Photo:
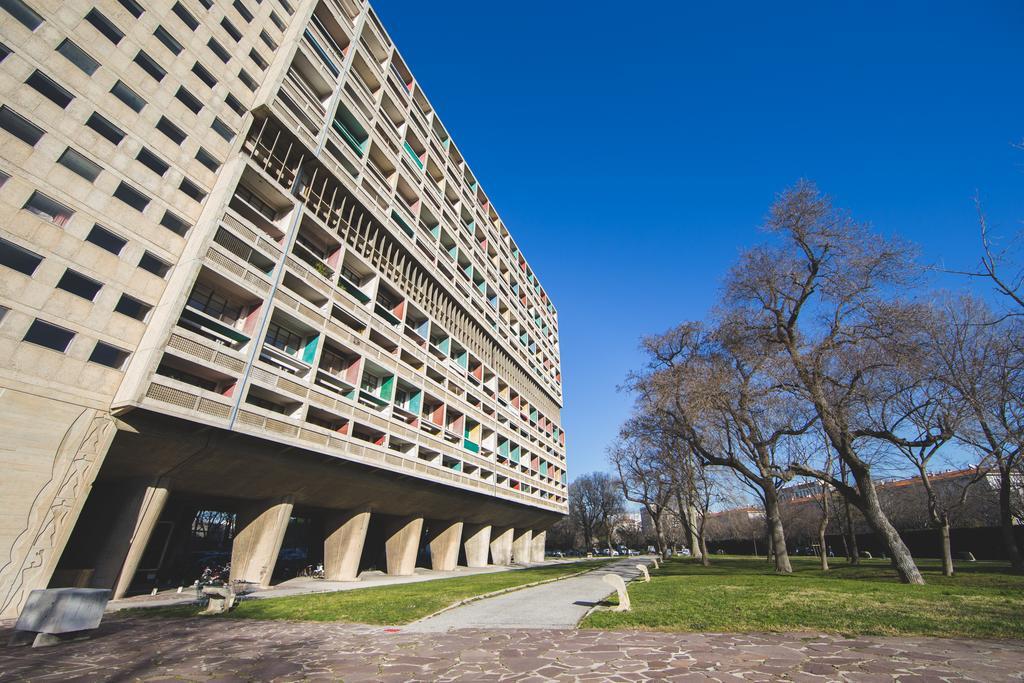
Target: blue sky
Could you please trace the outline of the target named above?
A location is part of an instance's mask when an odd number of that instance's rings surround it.
[[[926,260],[966,268],[976,261],[977,235],[972,195],[980,190],[991,222],[1007,236],[1020,229],[1024,213],[1024,152],[1011,147],[1024,137],[1024,2],[836,3],[518,3],[374,1],[374,7],[559,309],[570,477],[607,466],[604,453],[632,400],[615,389],[639,360],[638,337],[705,314],[717,296],[722,276],[740,249],[761,239],[757,228],[775,194],[804,176],[882,233],[898,233],[918,243]]]

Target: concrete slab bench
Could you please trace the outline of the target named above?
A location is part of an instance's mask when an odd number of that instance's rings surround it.
[[[42,647],[87,637],[99,626],[112,591],[106,589],[71,588],[39,589],[32,591],[15,625],[15,630],[10,640],[9,645],[26,645],[31,642],[33,647]]]

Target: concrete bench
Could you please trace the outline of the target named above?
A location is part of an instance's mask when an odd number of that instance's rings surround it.
[[[34,647],[54,645],[64,641],[86,637],[99,626],[105,609],[112,592],[107,589],[67,588],[51,589],[38,589],[32,591],[15,625],[15,631],[10,640],[10,645],[27,645],[30,641]]]

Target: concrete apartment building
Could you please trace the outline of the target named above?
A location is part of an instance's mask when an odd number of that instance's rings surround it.
[[[440,569],[541,560],[547,528],[567,510],[557,310],[369,5],[350,0],[0,0],[0,553],[0,617],[13,616],[34,588],[65,585],[109,587],[118,595],[192,580],[199,562],[231,559],[231,578],[268,585],[287,562],[324,563],[327,579],[352,580],[366,567],[407,575],[417,564]]]

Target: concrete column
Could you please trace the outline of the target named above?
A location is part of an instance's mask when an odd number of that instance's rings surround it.
[[[535,531],[533,534],[531,544],[531,550],[532,562],[536,563],[543,562],[545,558],[546,534],[546,530],[542,531]]]
[[[463,531],[463,522],[459,521],[432,522],[429,534],[429,541],[432,569],[436,571],[451,571],[455,569],[458,563],[459,549]]]
[[[389,527],[385,543],[387,570],[387,574],[400,576],[413,574],[415,567],[419,545],[422,534],[423,517],[406,517],[398,520]]]
[[[512,545],[514,528],[510,527],[493,527],[490,545],[491,557],[494,564],[506,566],[510,565],[512,561]]]
[[[463,530],[463,543],[468,567],[473,568],[486,567],[488,563],[488,552],[492,527],[489,525],[465,524]]]
[[[512,558],[515,563],[523,565],[529,564],[532,560],[532,530],[516,528],[513,533],[512,550]]]
[[[357,581],[359,566],[371,515],[367,508],[347,511],[336,511],[329,514],[325,522],[324,563],[325,579],[339,581]]]
[[[90,585],[99,588],[111,588],[113,600],[123,597],[129,587],[152,532],[163,510],[168,494],[165,480],[146,482],[135,481],[122,487],[128,492],[126,501],[108,529],[97,559]]]
[[[254,505],[238,517],[236,533],[233,541],[230,577],[231,581],[240,580],[256,583],[262,587],[269,587],[274,569],[293,508],[293,500],[291,495]]]

